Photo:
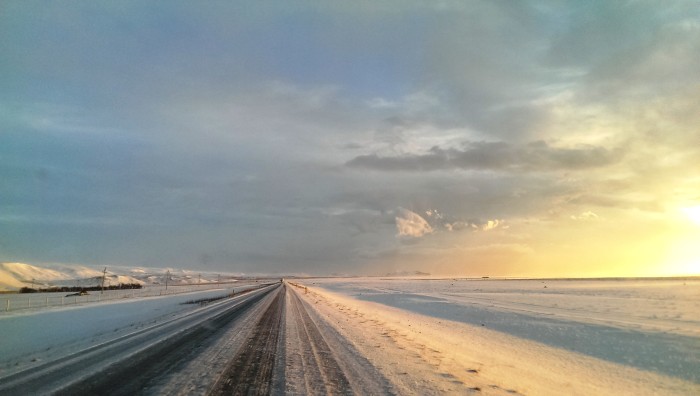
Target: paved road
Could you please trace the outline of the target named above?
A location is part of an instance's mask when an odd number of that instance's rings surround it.
[[[209,394],[234,395],[261,394],[270,394],[272,390],[272,380],[281,326],[281,320],[284,307],[284,293],[278,291],[274,299],[265,311],[253,330],[244,346],[232,360],[224,372],[211,390]]]
[[[75,395],[201,394],[206,395],[325,394],[394,394],[388,381],[314,312],[299,296],[294,288],[285,284],[275,284],[236,298],[220,301],[186,315],[95,346],[91,348],[0,379],[0,395],[48,394]]]

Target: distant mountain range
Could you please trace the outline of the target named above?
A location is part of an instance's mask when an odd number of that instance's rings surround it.
[[[390,272],[385,274],[384,276],[399,277],[420,276],[429,276],[432,274],[428,273],[419,271],[397,271],[393,272]]]

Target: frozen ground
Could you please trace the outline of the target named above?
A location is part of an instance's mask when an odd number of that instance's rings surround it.
[[[697,280],[640,282],[620,281],[526,281],[388,280],[372,279],[307,279],[284,284],[277,283],[240,296],[215,301],[203,306],[182,303],[189,300],[226,296],[230,289],[66,307],[12,312],[0,315],[0,394],[70,393],[81,392],[121,394],[228,394],[233,393],[338,394],[467,395],[562,395],[614,394],[619,395],[700,394],[698,371]]]
[[[667,393],[675,386],[662,385],[667,383],[686,384],[697,392],[700,380],[700,280],[611,280],[591,281],[569,280],[411,280],[366,278],[362,279],[319,279],[305,282],[311,286],[321,286],[317,293],[332,301],[340,301],[372,315],[386,327],[389,317],[393,318],[396,332],[415,335],[416,324],[420,322],[420,328],[433,328],[435,340],[427,340],[432,344],[451,337],[455,343],[450,346],[442,345],[442,353],[475,355],[474,345],[487,346],[492,355],[501,355],[504,360],[498,364],[515,366],[511,373],[502,374],[501,378],[511,378],[511,385],[522,383],[525,377],[533,378],[534,367],[552,366],[552,371],[544,381],[550,386],[565,379],[590,378],[587,382],[600,384],[598,391],[605,390],[607,394],[614,384],[628,384],[630,389],[655,389]],[[367,318],[355,316],[348,318],[349,323],[365,323]],[[489,356],[480,364],[489,365]],[[684,385],[675,390],[684,393]],[[569,363],[557,364],[559,358]],[[537,361],[531,361],[529,357],[537,356]]]

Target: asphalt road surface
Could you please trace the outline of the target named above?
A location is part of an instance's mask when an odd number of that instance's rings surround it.
[[[61,395],[87,395],[190,394],[211,395],[322,394],[390,394],[395,393],[388,381],[364,358],[298,296],[301,291],[287,284],[276,283],[244,295],[212,303],[185,315],[132,333],[0,379],[0,395],[54,394]]]

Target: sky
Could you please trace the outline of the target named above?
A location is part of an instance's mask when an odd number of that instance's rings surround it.
[[[696,1],[398,1],[320,2],[62,1],[4,0],[0,6],[0,261],[167,267],[253,273],[338,274],[380,274],[411,271],[450,276],[655,276],[700,274],[700,36],[700,4]]]

